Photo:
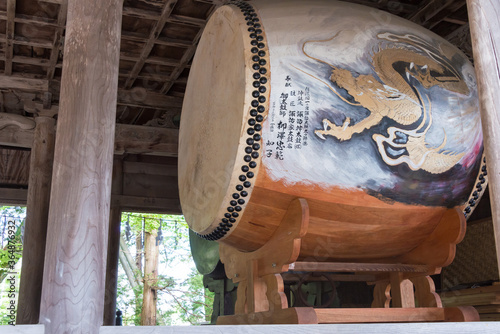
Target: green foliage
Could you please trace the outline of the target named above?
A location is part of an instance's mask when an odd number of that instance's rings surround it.
[[[0,283],[4,280],[9,270],[12,270],[22,256],[22,250],[21,229],[24,223],[25,211],[25,207],[0,206],[0,238],[2,247],[0,247]]]
[[[25,208],[19,207],[12,207],[0,206],[0,236],[2,248],[0,246],[0,325],[9,325],[12,321],[8,307],[11,307],[11,302],[14,302],[14,306],[17,307],[17,302],[19,290],[20,274],[20,259],[22,255],[21,228],[24,222],[25,212]]]
[[[151,232],[160,228],[163,239],[160,245],[158,280],[156,286],[158,294],[158,300],[157,305],[158,311],[157,318],[160,325],[198,324],[209,319],[212,312],[213,294],[203,287],[202,276],[197,272],[190,252],[188,227],[183,216],[151,214],[144,214],[125,212],[122,215],[122,230],[125,235],[128,226],[130,226],[130,237],[127,244],[131,254],[136,254],[136,236],[141,235],[143,231]],[[119,276],[117,306],[123,313],[123,325],[138,325],[140,321],[140,310],[142,303],[142,284],[141,291],[133,293],[125,275],[123,271]]]

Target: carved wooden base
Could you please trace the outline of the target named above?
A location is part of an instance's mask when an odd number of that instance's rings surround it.
[[[309,212],[307,201],[303,199],[298,199],[292,202],[282,222],[269,242],[254,252],[242,252],[224,244],[220,244],[220,258],[225,265],[226,275],[238,284],[235,315],[218,317],[217,324],[318,324],[349,323],[396,322],[479,321],[479,315],[473,307],[459,307],[443,308],[439,295],[435,291],[435,286],[429,275],[437,273],[442,269],[431,261],[431,265],[413,264],[313,262],[296,262],[300,252],[301,239],[307,231]],[[351,280],[356,281],[364,280],[375,285],[372,308],[328,308],[298,307],[288,308],[288,302],[285,294],[282,273],[287,272],[326,272],[335,273],[345,281]],[[454,248],[444,241],[443,246],[449,250],[449,254],[443,257],[447,261],[453,258]],[[456,236],[463,234],[458,226]],[[453,220],[447,219],[446,225]],[[442,243],[434,243],[440,247]]]

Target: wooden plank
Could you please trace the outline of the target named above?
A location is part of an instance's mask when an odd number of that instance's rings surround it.
[[[463,295],[458,295],[450,297],[441,297],[442,302],[444,306],[457,306],[468,305],[472,306],[481,305],[500,305],[500,295],[497,293],[481,293],[483,294]]]
[[[179,64],[170,75],[169,80],[164,83],[161,89],[161,93],[166,93],[170,90],[174,83],[179,77],[193,57],[195,53],[199,40],[203,32],[204,25],[201,25],[199,31],[195,37],[194,37],[192,46],[187,48],[182,57]],[[213,10],[216,8],[214,7],[211,9]],[[206,25],[206,20],[205,23]]]
[[[478,85],[485,150],[487,158],[490,198],[496,244],[497,260],[500,268],[500,152],[500,97],[499,93],[500,87],[500,0],[467,0],[468,11],[474,56],[476,74]]]
[[[37,16],[22,14],[17,14],[14,21],[17,23],[24,23],[32,25],[34,25],[35,28],[37,25],[43,27],[43,26],[58,27],[57,20],[48,18],[43,16]]]
[[[346,334],[373,333],[371,334],[404,333],[411,334],[424,333],[447,334],[467,333],[472,334],[498,334],[500,331],[500,322],[436,323],[427,323],[401,323],[367,324],[336,324],[314,325],[242,325],[208,326],[177,326],[165,327],[161,326],[149,327],[131,327],[127,326],[119,327],[101,327],[100,334],[158,334],[165,333],[188,334],[232,334],[236,333],[283,334],[329,334],[333,333]]]
[[[4,74],[10,76],[12,73],[13,44],[15,27],[16,5],[16,0],[7,0],[7,12],[6,35],[6,39],[5,62],[5,67]]]
[[[444,292],[441,292],[440,296],[447,297],[454,297],[460,295],[464,295],[479,294],[486,293],[495,292],[500,294],[500,283],[499,285],[498,283],[493,285],[467,289],[463,289]]]
[[[14,63],[17,63],[33,65],[37,66],[46,67],[50,66],[50,62],[48,59],[31,57],[21,56],[15,56],[10,60]]]
[[[97,333],[103,320],[105,288],[105,269],[111,196],[111,183],[118,77],[122,0],[90,0],[86,1],[70,0],[68,4],[68,15],[65,39],[63,73],[62,77],[49,216],[40,319],[48,333],[64,333],[78,331]]]
[[[140,19],[153,20],[157,20],[161,17],[159,13],[155,11],[138,8],[126,6],[124,6],[123,11],[123,15]]]
[[[164,94],[158,93],[141,88],[137,88],[129,90],[120,89],[118,92],[118,105],[124,105],[138,107],[142,107],[160,109],[164,110],[171,108],[181,108],[182,106],[183,99],[178,97],[168,96]]]
[[[451,4],[457,0],[430,0],[425,6],[418,11],[409,16],[407,19],[418,24],[423,25],[441,11],[447,7]]]
[[[48,91],[49,85],[47,80],[22,77],[18,76],[14,76],[0,75],[0,89],[16,89],[28,91],[43,92]]]
[[[315,309],[319,323],[326,323],[330,324],[335,323],[349,323],[372,322],[416,322],[421,321],[428,322],[443,321],[445,318],[445,311],[441,308],[367,308],[359,309],[346,308],[344,309],[340,308],[338,309]]]
[[[13,43],[19,45],[29,46],[36,47],[45,48],[49,49],[52,48],[52,42],[48,40],[45,40],[41,38],[32,38],[24,36],[15,35],[14,38]]]
[[[143,48],[140,55],[139,59],[136,63],[124,85],[125,88],[127,89],[131,88],[136,79],[137,75],[139,74],[143,67],[146,60],[154,46],[156,39],[160,34],[163,29],[165,24],[173,9],[177,2],[177,0],[168,0],[165,4],[159,17],[151,30],[150,35],[146,44]]]
[[[123,161],[123,172],[130,174],[141,174],[163,176],[177,176],[177,165],[172,165],[156,164],[139,162],[127,161]]]
[[[59,57],[59,50],[61,49],[63,42],[63,34],[65,27],[66,22],[68,5],[67,0],[65,0],[60,2],[57,20],[58,28],[56,28],[54,33],[53,40],[46,77],[50,80],[53,79],[56,67]]]
[[[126,196],[122,195],[123,196],[113,196],[112,200],[114,205],[118,205],[122,207],[124,211],[127,210],[143,210],[140,212],[149,212],[171,214],[182,214],[181,212],[180,203],[179,199],[154,198],[150,197]]]
[[[163,156],[177,156],[178,136],[178,129],[157,128],[132,125],[119,124],[116,128],[115,147],[115,152],[118,154],[128,153],[135,154],[151,154]]]
[[[27,199],[27,189],[22,189],[4,188],[0,188],[0,204],[5,205],[26,205]]]
[[[27,209],[24,234],[23,260],[21,270],[23,274],[20,281],[17,317],[17,324],[37,324],[39,321],[41,294],[44,266],[44,259],[46,243],[48,216],[54,154],[55,134],[55,118],[42,116],[35,118],[36,124],[33,145],[31,150],[28,194],[27,201]]]
[[[174,23],[178,23],[198,27],[200,28],[205,26],[207,20],[187,16],[183,15],[176,15],[172,14],[168,19],[168,22]]]

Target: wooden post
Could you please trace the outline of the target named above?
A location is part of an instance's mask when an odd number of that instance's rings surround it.
[[[141,325],[146,326],[156,326],[156,315],[157,289],[155,288],[158,278],[158,270],[159,248],[156,243],[157,231],[153,231],[149,232],[145,232],[144,260],[144,280],[143,299],[141,317]]]
[[[108,240],[108,247],[106,267],[106,281],[105,285],[106,289],[105,296],[105,304],[103,324],[106,326],[115,326],[116,310],[117,287],[120,238],[121,212],[121,207],[116,203],[111,205],[110,222]],[[113,164],[112,195],[122,195],[123,181],[123,163],[121,157],[115,157]]]
[[[37,324],[39,318],[44,262],[49,206],[55,138],[55,119],[51,117],[41,116],[35,118],[36,125],[31,153],[29,183],[27,199],[27,212],[25,225],[22,270],[20,285],[19,300],[16,324]]]
[[[467,4],[477,79],[479,92],[481,115],[488,171],[490,197],[495,235],[498,265],[500,269],[500,117],[500,35],[500,0],[467,0]]]
[[[109,225],[111,184],[117,94],[119,54],[122,10],[122,0],[68,0],[68,16],[66,29],[58,124],[55,150],[46,247],[40,319],[47,333],[98,333],[103,321],[106,257]]]

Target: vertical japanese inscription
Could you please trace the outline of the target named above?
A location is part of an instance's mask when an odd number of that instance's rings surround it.
[[[286,74],[279,82],[282,83],[279,87],[280,89],[278,101],[274,101],[271,106],[269,113],[270,120],[269,127],[270,136],[265,142],[266,147],[265,151],[266,157],[278,160],[285,160],[288,152],[301,149],[308,145],[309,116],[311,99],[310,91],[309,87],[302,88],[295,85],[290,75]]]

